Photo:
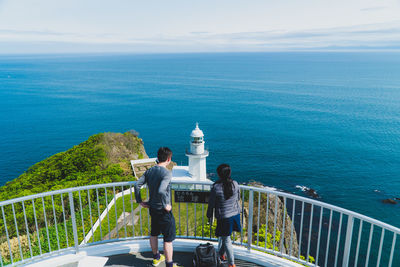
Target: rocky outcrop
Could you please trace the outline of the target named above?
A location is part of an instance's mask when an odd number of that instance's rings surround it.
[[[132,170],[130,164],[130,159],[135,159],[148,158],[141,139],[127,131],[126,133],[101,133],[93,135],[83,142],[63,152],[58,153],[33,165],[24,173],[14,180],[7,182],[5,186],[0,187],[0,200],[4,200],[55,190],[93,184],[98,184],[132,180]]]
[[[297,185],[296,188],[300,189],[302,191],[308,196],[314,198],[321,198],[320,196],[315,189],[314,189],[304,186]]]
[[[310,188],[304,192],[310,197],[315,198],[320,198],[320,197],[316,191],[317,190],[315,190],[311,188]]]
[[[273,242],[275,219],[276,215],[276,229],[275,227],[276,238],[275,239],[280,241],[275,243],[275,248],[279,250],[281,245],[282,240],[278,238],[283,232],[283,240],[282,253],[289,254],[291,247],[292,251],[292,255],[298,255],[299,246],[296,232],[294,228],[293,231],[292,243],[291,245],[292,221],[288,214],[287,207],[284,206],[283,200],[275,195],[270,194],[267,201],[267,194],[260,194],[260,209],[258,209],[258,193],[254,193],[253,218],[253,245],[257,240],[257,232],[265,234],[265,225],[267,229],[267,233],[271,235],[271,240],[267,240],[267,247],[272,244],[273,247]],[[245,210],[244,228],[247,228],[249,210],[248,201],[245,201]],[[252,183],[248,185],[260,187],[261,185],[257,183]],[[266,224],[267,212],[268,214],[268,223]],[[275,207],[277,204],[276,214],[275,213]],[[260,240],[262,234],[260,234],[259,239]],[[257,225],[259,225],[259,229],[257,229]],[[264,229],[260,229],[263,225]]]

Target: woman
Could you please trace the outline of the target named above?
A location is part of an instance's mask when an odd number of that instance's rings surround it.
[[[225,260],[225,253],[228,261],[229,267],[235,267],[231,237],[232,231],[241,231],[240,216],[240,212],[241,210],[239,202],[240,196],[240,191],[238,183],[231,179],[231,167],[227,164],[220,164],[217,169],[217,173],[220,179],[214,183],[211,190],[207,212],[207,216],[212,223],[212,221],[214,210],[217,221],[216,235],[218,238],[218,252],[221,260]]]

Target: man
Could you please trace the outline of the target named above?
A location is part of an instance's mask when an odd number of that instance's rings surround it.
[[[151,228],[150,245],[152,249],[153,257],[153,266],[157,266],[162,262],[166,260],[166,267],[177,267],[178,265],[173,263],[173,248],[172,241],[176,238],[175,220],[171,210],[172,208],[170,194],[171,196],[170,185],[172,174],[166,167],[170,164],[172,157],[172,151],[166,147],[161,147],[158,151],[158,164],[145,172],[138,180],[134,187],[136,201],[143,207],[150,209],[151,223]],[[148,202],[142,202],[140,191],[141,187],[145,184],[147,184],[150,196]],[[164,252],[165,256],[158,251],[158,237],[162,232],[164,241]]]

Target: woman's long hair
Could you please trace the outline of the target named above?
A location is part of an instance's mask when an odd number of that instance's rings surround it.
[[[222,183],[225,200],[229,199],[233,194],[233,190],[234,184],[233,186],[233,181],[231,178],[231,169],[229,165],[227,164],[222,164],[217,167],[217,173],[220,179],[215,183]]]

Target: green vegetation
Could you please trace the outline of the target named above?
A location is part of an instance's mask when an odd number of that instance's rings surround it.
[[[54,155],[34,165],[17,178],[0,188],[0,201],[61,189],[88,185],[132,180],[133,178],[129,160],[147,157],[142,140],[132,133],[128,132],[123,134],[117,133],[102,133],[91,136],[88,140],[66,151]],[[41,198],[3,207],[4,217],[0,212],[0,250],[4,263],[10,263],[9,247],[6,239],[5,223],[7,227],[7,233],[10,239],[10,245],[14,261],[21,260],[21,253],[25,259],[30,256],[29,242],[31,246],[33,255],[43,254],[58,249],[58,238],[61,249],[73,245],[72,225],[68,195],[64,194],[62,198],[58,195]],[[98,210],[103,211],[105,207],[106,191],[87,190],[73,193],[74,203],[78,233],[82,233],[79,237],[79,242],[83,240],[83,231],[91,228],[90,213],[93,213],[93,218],[97,218]],[[107,189],[108,203],[112,198],[112,189]],[[122,188],[116,188],[117,194]],[[48,225],[48,234],[44,226]],[[20,237],[18,241],[17,230]],[[16,222],[14,221],[14,211]],[[26,219],[24,216],[25,208]]]
[[[275,245],[273,244],[274,240],[274,239],[272,234],[268,232],[265,236],[265,231],[266,225],[262,223],[259,230],[258,241],[257,243],[256,237],[257,239],[256,233],[253,239],[253,244],[261,247],[265,247],[268,249],[274,250],[276,251],[280,251],[281,237],[281,233],[280,231],[276,231],[275,238]]]
[[[275,234],[275,240],[272,234],[268,232],[266,236],[266,234],[265,230],[266,226],[265,224],[262,224],[259,230],[258,241],[256,240],[257,236],[256,235],[254,236],[252,244],[261,247],[265,248],[279,252],[281,243],[282,234],[281,232],[277,230]],[[308,262],[313,263],[315,262],[315,258],[313,256],[309,255],[308,260]],[[306,261],[307,261],[306,257],[302,255],[300,255],[300,259]]]
[[[17,178],[0,187],[0,201],[43,192],[86,185],[105,183],[132,180],[132,172],[128,160],[142,158],[147,155],[144,150],[142,140],[128,132],[123,134],[115,133],[102,133],[91,136],[88,140],[66,151],[54,155],[32,166],[24,173]]]
[[[116,204],[111,207],[108,211],[108,215],[102,220],[100,225],[94,232],[93,237],[87,242],[95,242],[111,238],[111,239],[131,237],[136,236],[147,235],[149,227],[148,226],[148,209],[139,208],[139,204],[136,203],[132,187],[132,194],[124,194],[124,196],[117,199]],[[135,218],[130,217],[126,216],[123,218],[123,214],[124,210],[127,213],[138,215],[141,217],[142,225],[142,231],[140,226],[140,222],[139,218],[135,223]],[[146,199],[145,190],[141,190],[142,199]],[[121,222],[117,224],[118,219],[122,217],[126,223]],[[101,213],[107,208],[104,206],[100,211]],[[112,198],[112,194],[108,199],[108,202],[110,202]],[[133,219],[134,223],[131,223]]]
[[[72,224],[72,220],[69,214],[70,207],[68,201],[68,196],[63,195],[64,209],[66,219],[64,222],[62,210],[56,210],[62,206],[61,198],[58,194],[57,198],[53,198],[54,206],[54,213],[51,206],[45,203],[45,213],[43,210],[43,203],[52,202],[51,197],[47,197],[35,200],[35,211],[33,211],[33,205],[26,207],[28,231],[25,227],[24,222],[19,219],[19,215],[23,216],[23,214],[16,214],[20,240],[10,230],[15,230],[12,218],[6,217],[7,227],[10,237],[10,245],[14,262],[21,260],[21,250],[23,258],[31,258],[29,242],[31,246],[33,256],[47,253],[53,251],[74,246],[74,241]],[[78,192],[73,193],[75,208],[76,223],[78,235],[78,242],[81,243],[84,237],[91,228],[95,221],[90,222],[90,214],[92,214],[92,219],[96,220],[98,216],[98,210],[105,210],[105,193],[101,197],[99,193],[99,201],[91,196],[96,196],[96,190],[90,190],[90,196],[87,191],[80,191],[80,199]],[[11,263],[11,258],[7,241],[3,240],[0,244],[0,251],[3,262],[7,264]],[[108,188],[107,193],[109,203],[113,197],[113,191]],[[35,213],[37,217],[38,228],[36,228],[34,217],[30,218],[29,215]],[[11,213],[9,205],[5,208],[6,214]],[[14,209],[19,210],[22,204],[16,204]],[[95,200],[88,204],[87,202],[88,198]],[[82,212],[80,209],[80,203],[82,203]],[[7,238],[3,234],[2,239]],[[46,220],[43,219],[46,215]],[[48,228],[45,227],[46,223]]]

